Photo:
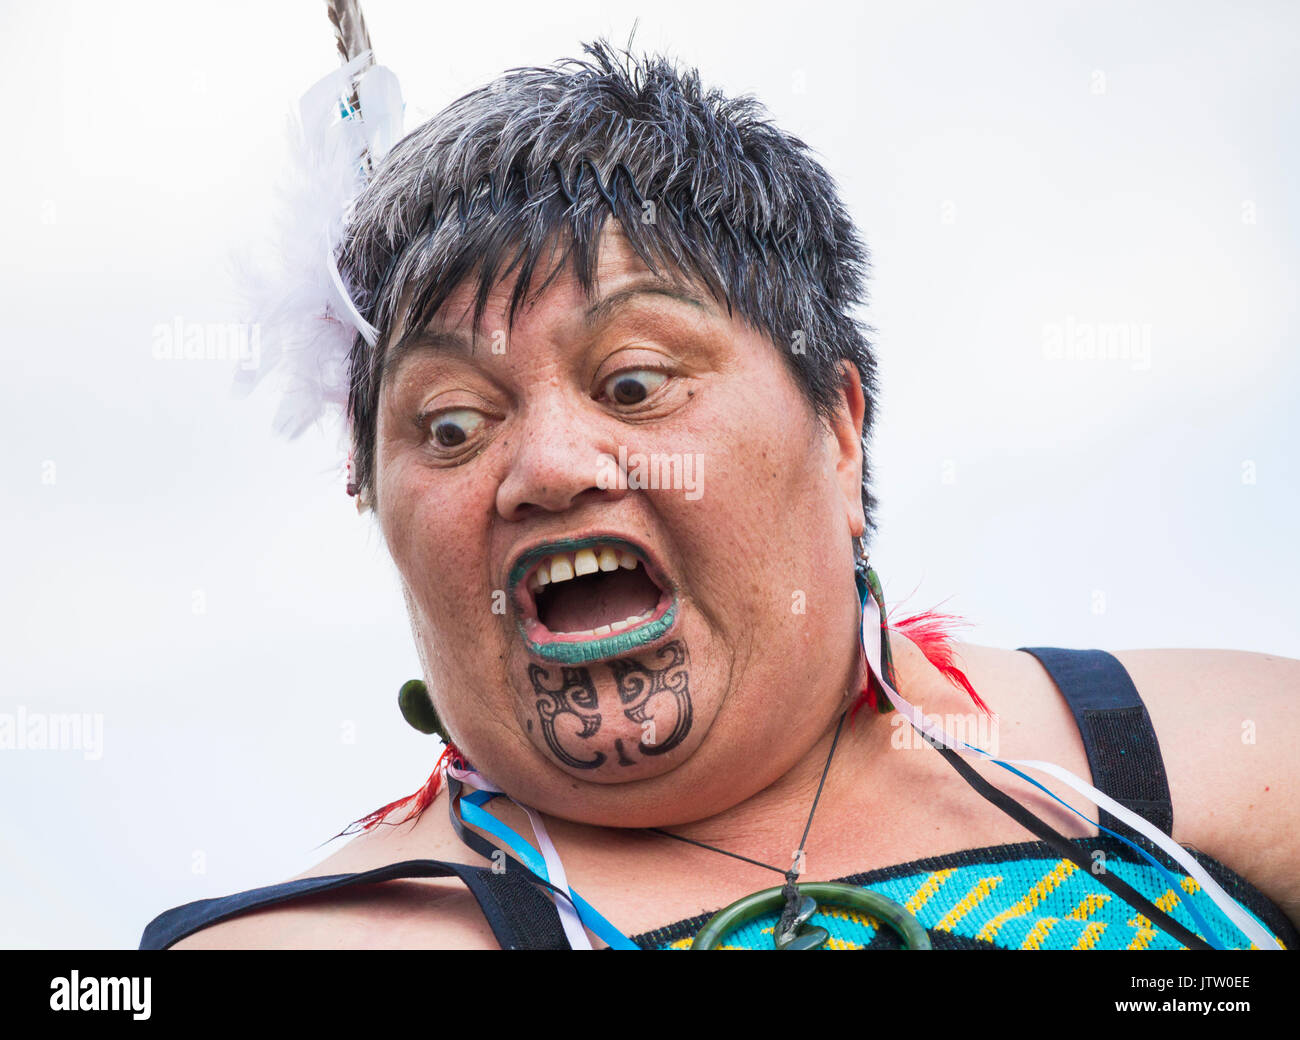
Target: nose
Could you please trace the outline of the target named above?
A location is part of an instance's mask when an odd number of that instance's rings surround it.
[[[614,482],[601,480],[601,474],[618,451],[604,442],[610,438],[601,429],[600,417],[592,414],[562,394],[555,393],[529,403],[510,438],[517,443],[508,470],[497,491],[497,510],[505,520],[516,521],[538,512],[563,512],[588,499],[607,498],[612,502],[626,493]]]

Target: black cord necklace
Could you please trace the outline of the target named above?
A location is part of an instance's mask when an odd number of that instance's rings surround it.
[[[786,870],[658,828],[646,828],[652,832],[734,858],[781,874],[785,880],[783,885],[752,894],[721,910],[710,919],[696,936],[691,949],[715,949],[728,932],[754,918],[784,907],[774,930],[774,944],[776,950],[799,950],[818,949],[830,939],[829,931],[821,926],[805,927],[818,909],[819,902],[847,906],[871,915],[892,927],[908,949],[930,949],[929,937],[918,920],[902,906],[882,895],[857,886],[838,883],[798,883],[809,833],[848,712],[841,715],[808,818],[790,869]]]
[[[802,869],[805,847],[812,823],[829,771],[847,715],[847,709],[839,719],[808,818],[791,866],[786,870],[658,828],[646,828],[652,832],[776,872],[786,878],[781,893],[785,906],[774,933],[776,949],[817,949],[829,939],[829,934],[824,928],[816,927],[803,931],[803,927],[817,909],[816,901],[810,896],[801,894],[796,883]]]

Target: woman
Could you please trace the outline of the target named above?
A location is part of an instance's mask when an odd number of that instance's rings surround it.
[[[1231,651],[1023,652],[947,643],[934,616],[880,630],[880,588],[862,553],[874,519],[866,459],[876,393],[872,350],[852,312],[860,304],[867,256],[826,172],[751,101],[724,99],[661,60],[622,63],[602,44],[585,63],[513,72],[456,102],[399,143],[379,166],[348,223],[338,268],[358,320],[348,371],[354,494],[376,517],[401,577],[426,686],[403,689],[407,719],[449,738],[450,749],[421,793],[372,813],[352,842],[292,884],[174,910],[151,925],[144,946],[688,946],[716,911],[758,890],[779,890],[716,940],[724,945],[1072,948],[1240,947],[1298,941],[1297,798],[1289,701],[1300,675],[1298,662]],[[958,727],[1001,761],[1048,760],[1110,797],[1101,808],[1061,777],[971,765],[914,733],[915,705],[938,741]],[[852,896],[793,886],[833,878],[882,892],[901,908],[833,905]],[[1251,932],[1191,874],[1197,865],[1264,925]],[[1167,834],[1198,853],[1175,861],[1154,843]],[[1271,738],[1243,744],[1243,719]]]

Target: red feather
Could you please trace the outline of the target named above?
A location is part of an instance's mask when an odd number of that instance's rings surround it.
[[[381,823],[387,823],[387,816],[401,807],[410,803],[406,815],[388,825],[395,826],[417,819],[434,801],[441,790],[444,766],[451,759],[465,758],[454,745],[449,743],[438,758],[432,773],[424,785],[419,791],[390,803],[353,822],[335,837],[350,835],[371,830]]]
[[[953,661],[952,629],[971,624],[959,616],[931,611],[925,611],[906,618],[890,627],[914,643],[929,662],[952,684],[965,690],[980,710],[992,718],[993,713],[974,688],[964,673]],[[874,675],[871,675],[853,710],[854,714],[865,704],[874,711],[877,705],[877,696],[885,696]]]

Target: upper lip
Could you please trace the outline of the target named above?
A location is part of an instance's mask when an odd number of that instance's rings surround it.
[[[536,616],[536,605],[525,579],[532,569],[545,558],[560,552],[571,552],[598,544],[620,543],[637,557],[651,579],[661,590],[672,592],[673,585],[651,549],[635,536],[612,531],[596,531],[570,535],[536,542],[519,550],[508,564],[506,588],[517,608],[525,616]]]

